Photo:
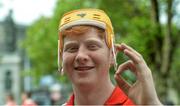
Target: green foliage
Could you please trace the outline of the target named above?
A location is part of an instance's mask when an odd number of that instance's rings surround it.
[[[170,73],[171,79],[170,83],[171,81],[171,85],[173,88],[180,89],[180,84],[178,84],[180,79],[180,77],[177,76],[180,75],[180,71],[177,69],[180,69],[180,55],[179,57],[180,52],[180,48],[177,48],[175,51],[175,55],[174,53],[172,64],[171,62],[172,67]],[[179,42],[178,47],[180,47],[180,43]]]
[[[57,68],[55,58],[57,55],[55,47],[57,47],[57,40],[54,39],[58,37],[54,34],[51,34],[50,27],[52,26],[49,26],[50,22],[50,19],[43,17],[40,18],[40,19],[35,22],[32,26],[28,28],[27,35],[27,37],[25,41],[23,43],[25,44],[23,45],[26,49],[29,57],[30,58],[34,77],[38,79],[37,80],[41,77],[41,75],[51,74],[52,72],[48,70],[53,70],[54,72]]]
[[[106,0],[108,1],[102,3],[99,8],[101,8],[107,12],[111,19],[113,24],[116,36],[116,42],[118,43],[122,43],[122,42],[126,43],[138,51],[143,56],[151,70],[153,71],[153,76],[154,74],[155,81],[158,85],[158,92],[164,91],[167,92],[163,83],[167,82],[167,80],[173,84],[173,88],[175,88],[178,92],[179,86],[177,86],[179,79],[178,77],[174,77],[172,76],[177,76],[179,74],[177,70],[179,69],[180,64],[178,53],[179,48],[178,50],[179,45],[171,49],[177,49],[175,54],[173,56],[173,62],[171,63],[172,71],[170,71],[171,76],[168,76],[168,78],[162,76],[162,79],[161,77],[162,73],[160,71],[160,67],[158,68],[156,67],[162,64],[156,64],[154,58],[157,51],[162,52],[161,50],[157,49],[157,46],[162,46],[163,38],[167,33],[167,29],[165,25],[161,25],[162,31],[159,30],[158,26],[154,23],[152,19],[151,14],[152,9],[150,1],[144,0],[113,0]],[[179,34],[179,30],[178,30],[176,25],[172,25],[172,45],[176,45],[180,39]],[[166,1],[161,0],[163,1],[158,1],[160,4],[160,12],[166,12],[167,7]],[[122,53],[117,56],[118,65],[124,62],[129,58],[125,57]],[[130,79],[133,75],[127,75]],[[124,77],[128,77],[125,74]],[[164,53],[160,54],[161,55]],[[166,94],[161,94],[164,95]]]

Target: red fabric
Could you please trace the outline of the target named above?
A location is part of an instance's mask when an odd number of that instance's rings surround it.
[[[134,105],[134,102],[133,104],[132,100],[129,99],[126,95],[119,87],[115,87],[115,88],[112,94],[107,100],[104,105],[125,105],[123,106],[128,105]],[[74,105],[74,93],[70,98],[68,102],[67,101],[66,105]]]

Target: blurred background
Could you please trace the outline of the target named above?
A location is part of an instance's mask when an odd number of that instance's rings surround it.
[[[59,21],[64,13],[71,10],[82,8],[98,8],[104,10],[111,18],[115,33],[116,39],[114,40],[118,43],[124,42],[131,46],[142,54],[148,65],[151,68],[156,87],[157,92],[160,99],[164,104],[180,104],[180,84],[178,84],[180,79],[179,75],[180,75],[180,20],[180,0],[45,0],[0,0],[0,73],[0,104],[2,105],[7,103],[6,97],[9,94],[13,95],[14,101],[18,104],[22,104],[22,100],[21,96],[23,92],[32,92],[32,99],[39,105],[61,104],[64,103],[72,92],[71,84],[70,83],[65,76],[61,76],[57,71],[57,51],[58,29]],[[128,59],[122,54],[117,55],[118,65],[124,62]],[[134,77],[130,72],[123,75],[125,79],[133,81]],[[112,77],[115,71],[110,71]],[[113,77],[112,80],[114,82]]]

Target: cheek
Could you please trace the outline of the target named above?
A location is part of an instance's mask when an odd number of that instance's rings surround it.
[[[109,66],[110,66],[108,61],[109,61],[107,57],[107,55],[97,55],[95,56],[99,57],[94,60],[96,63],[95,62],[96,66],[96,72],[97,70],[96,74],[97,72],[97,77],[101,76],[103,78],[108,75],[109,71]]]
[[[63,56],[63,67],[64,71],[69,70],[68,68],[72,68],[72,66],[75,56],[74,54],[66,53],[64,53]]]
[[[110,63],[109,54],[108,52],[104,50],[105,51],[98,52],[94,54],[91,55],[92,58],[93,56],[93,61],[98,67],[99,68],[103,69],[106,70],[104,69],[108,70],[109,68]]]

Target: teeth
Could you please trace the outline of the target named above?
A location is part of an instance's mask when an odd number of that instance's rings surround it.
[[[77,68],[80,69],[91,69],[89,68]]]
[[[74,69],[78,70],[88,70],[92,68],[93,67],[78,67]]]

